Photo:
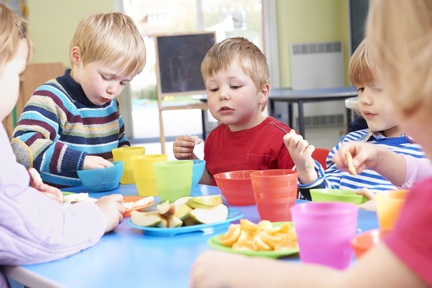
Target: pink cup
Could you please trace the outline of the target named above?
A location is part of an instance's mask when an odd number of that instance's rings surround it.
[[[291,209],[294,225],[300,250],[300,258],[302,262],[326,265],[338,269],[343,269],[348,267],[353,257],[353,251],[351,245],[351,240],[356,236],[357,224],[358,208],[355,204],[342,202],[309,202],[295,205]]]
[[[252,187],[258,212],[260,216],[261,220],[268,220],[273,222],[282,221],[291,221],[291,212],[290,208],[294,205],[296,200],[298,187],[297,183],[298,177],[297,171],[285,169],[277,169],[273,170],[264,170],[252,172],[250,175],[252,183]]]

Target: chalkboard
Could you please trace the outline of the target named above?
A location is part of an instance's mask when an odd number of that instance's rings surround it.
[[[208,51],[216,42],[215,32],[202,32],[200,33],[168,35],[155,35],[156,56],[156,60],[158,88],[159,95],[192,94],[201,94],[205,93],[205,88],[200,71],[201,63],[205,55]]]

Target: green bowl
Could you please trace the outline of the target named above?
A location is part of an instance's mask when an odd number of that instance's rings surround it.
[[[356,204],[361,204],[367,201],[366,197],[356,194],[355,191],[350,190],[346,190],[334,189],[322,188],[324,189],[312,189],[310,190],[312,201],[317,202],[348,202]]]

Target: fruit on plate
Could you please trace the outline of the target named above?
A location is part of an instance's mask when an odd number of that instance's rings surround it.
[[[162,203],[157,205],[156,208],[157,211],[160,215],[165,216],[172,216],[174,213],[176,209],[176,208],[174,203],[170,204],[168,200]]]
[[[146,212],[132,211],[131,214],[131,220],[134,225],[150,227],[161,225],[160,224],[162,221],[162,216],[158,215],[160,214],[154,211],[152,212]]]
[[[220,195],[212,195],[208,196],[202,196],[194,197],[190,198],[187,202],[187,206],[188,205],[193,208],[198,208],[207,209],[213,207],[215,207],[221,204],[222,204],[222,196]]]
[[[224,246],[229,247],[235,250],[250,251],[277,251],[293,249],[298,249],[297,243],[297,239],[294,228],[292,227],[291,223],[287,222],[272,223],[266,220],[263,220],[256,224],[246,219],[241,219],[239,224],[231,224],[227,232],[219,237],[219,243]]]
[[[178,218],[174,216],[171,216],[167,218],[168,220],[168,226],[169,228],[173,228],[182,226],[183,222],[183,221]]]
[[[186,204],[183,204],[175,210],[174,215],[176,217],[183,221],[185,221],[188,217],[189,219],[190,213],[193,209],[194,208],[192,208]]]
[[[190,212],[190,216],[198,222],[204,224],[208,224],[222,221],[226,219],[228,215],[228,209],[225,205],[221,204],[219,205],[208,209],[198,208],[195,209]]]
[[[135,211],[134,215],[131,218],[132,223],[139,226],[169,228],[173,228],[183,226],[189,226],[199,224],[210,224],[226,220],[228,216],[228,208],[223,204],[221,195],[209,195],[211,196],[187,197],[183,197],[178,199],[172,203],[166,201],[156,206],[155,211],[149,212],[143,212]]]

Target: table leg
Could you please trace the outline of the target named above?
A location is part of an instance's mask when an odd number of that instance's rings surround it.
[[[202,139],[205,140],[206,140],[206,128],[205,123],[206,122],[205,118],[206,120],[205,116],[206,110],[201,109],[203,110],[201,110],[202,124],[202,132],[203,130]]]
[[[293,111],[292,104],[291,102],[287,102],[287,107],[288,111],[287,109],[288,115],[288,125],[291,127],[289,128],[294,128],[294,122]]]
[[[306,139],[305,134],[305,129],[304,116],[303,101],[299,100],[301,101],[298,101],[298,108],[299,126],[299,131],[301,135],[302,135],[304,139]]]

